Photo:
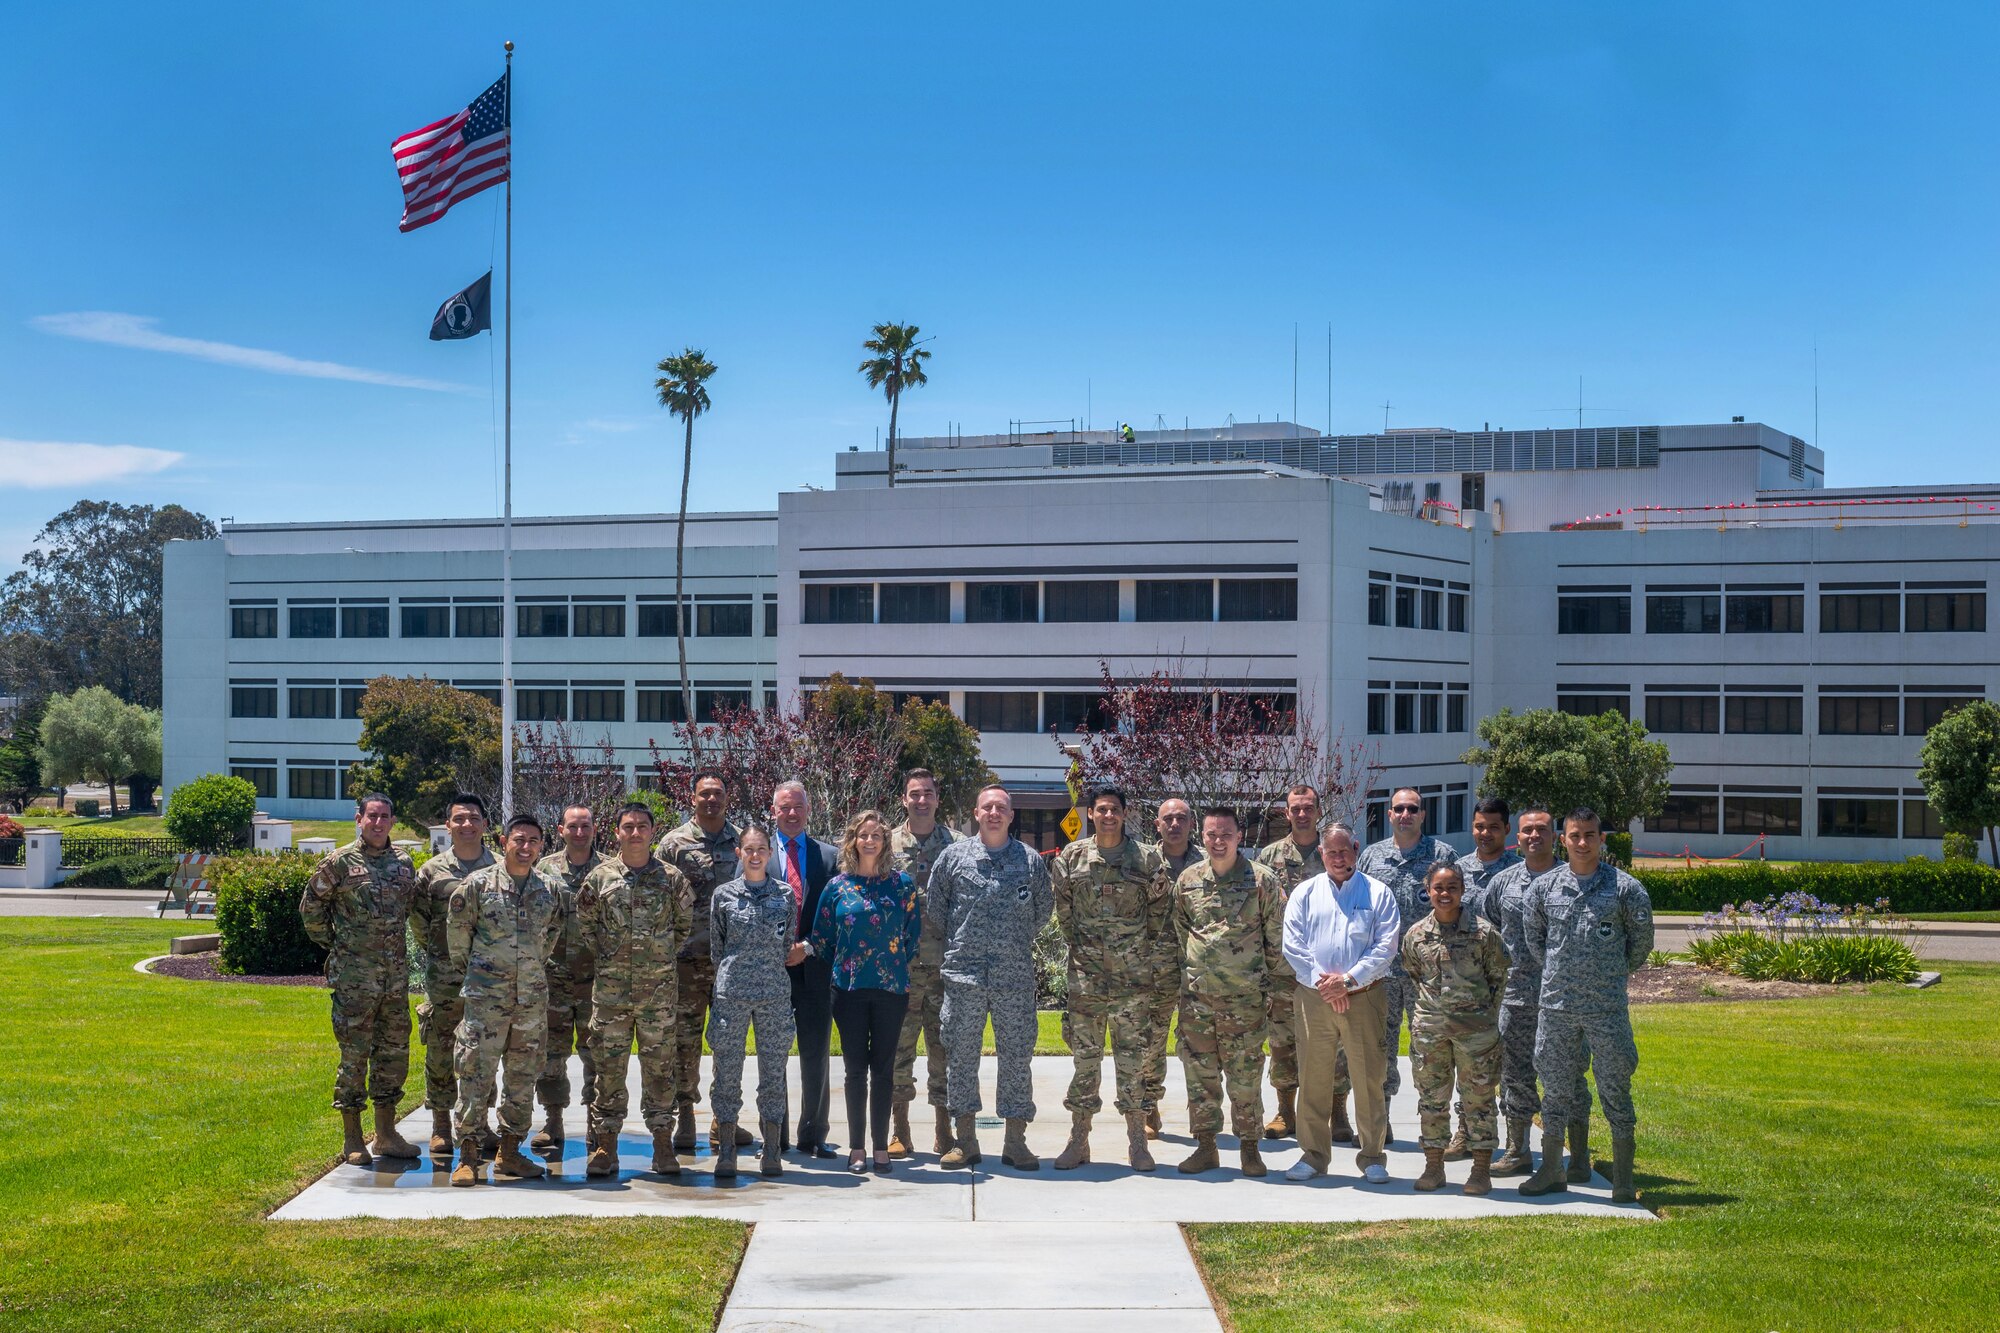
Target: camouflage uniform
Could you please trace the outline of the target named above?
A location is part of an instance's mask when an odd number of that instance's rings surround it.
[[[1054,914],[1068,950],[1067,995],[1062,1034],[1073,1056],[1074,1071],[1064,1105],[1072,1114],[1094,1115],[1102,1109],[1101,1070],[1108,1027],[1116,1080],[1115,1108],[1124,1116],[1144,1111],[1143,1060],[1151,1030],[1146,993],[1158,940],[1170,931],[1171,890],[1156,851],[1129,837],[1107,852],[1090,837],[1066,845],[1051,866]]]
[[[995,851],[973,836],[952,844],[933,863],[930,885],[937,914],[944,919],[944,954],[940,970],[945,989],[941,1020],[947,1061],[947,1104],[953,1117],[977,1114],[982,1108],[978,1077],[985,1024],[991,1015],[999,1063],[995,1108],[1003,1119],[1034,1119],[1031,1061],[1037,1034],[1034,940],[1054,907],[1050,877],[1042,856],[1015,839]]]
[[[410,910],[411,924],[426,955],[424,982],[425,998],[418,1008],[418,1032],[425,1046],[425,1106],[433,1111],[450,1112],[458,1099],[454,1055],[457,1028],[465,1012],[461,992],[465,971],[451,960],[447,929],[448,906],[455,889],[471,873],[497,864],[491,850],[483,844],[475,858],[463,861],[449,848],[431,857],[416,872],[416,887]]]
[[[1273,997],[1269,1019],[1269,1039],[1272,1086],[1279,1091],[1296,1090],[1299,1084],[1296,1041],[1293,1029],[1293,990],[1287,986]],[[1303,848],[1289,834],[1257,852],[1257,860],[1273,870],[1279,883],[1281,912],[1291,893],[1299,884],[1326,871],[1316,842]],[[1346,1072],[1345,1053],[1336,1056],[1336,1083],[1343,1095],[1352,1087]]]
[[[1587,1096],[1577,1097],[1586,1055],[1595,1073],[1599,1101],[1615,1138],[1630,1138],[1637,1122],[1629,1085],[1638,1057],[1629,1019],[1627,989],[1628,974],[1644,964],[1655,940],[1650,898],[1638,881],[1605,860],[1589,877],[1580,878],[1564,863],[1534,881],[1525,898],[1523,945],[1528,958],[1541,972],[1540,1013],[1535,1048],[1535,1067],[1544,1089],[1543,1121],[1545,1134],[1555,1136],[1559,1127],[1586,1123],[1589,1111]]]
[[[1457,858],[1455,864],[1464,881],[1465,890],[1461,900],[1463,910],[1468,914],[1490,921],[1498,928],[1497,917],[1486,909],[1491,896],[1493,883],[1502,873],[1523,862],[1521,856],[1513,850],[1503,849],[1502,854],[1491,862],[1483,861],[1476,851]]]
[[[710,957],[709,926],[710,902],[715,889],[739,876],[738,830],[727,822],[716,834],[706,834],[692,818],[661,837],[656,850],[659,859],[679,870],[692,887],[692,925],[681,948],[678,967],[674,1083],[681,1105],[690,1105],[700,1099],[700,1066],[705,1024],[713,992],[714,964]]]
[[[1542,1110],[1537,1088],[1534,1050],[1539,1021],[1540,968],[1524,944],[1526,899],[1536,878],[1524,862],[1517,861],[1492,879],[1478,902],[1479,914],[1499,931],[1510,958],[1510,969],[1500,1011],[1499,1028],[1502,1050],[1500,1107],[1503,1117],[1509,1120],[1530,1120]],[[1580,1065],[1573,1091],[1587,1105],[1588,1091]],[[1466,907],[1474,905],[1469,894]]]
[[[369,1101],[395,1108],[400,1100],[408,1070],[410,1033],[406,925],[415,889],[415,874],[409,856],[391,846],[373,854],[359,840],[334,850],[320,861],[301,896],[300,911],[308,937],[329,951],[325,971],[332,989],[332,1024],[340,1054],[332,1105],[341,1110],[359,1110]]]
[[[1164,1099],[1167,1049],[1180,999],[1182,959],[1179,939],[1170,925],[1153,944],[1146,990],[1148,1037],[1141,1068],[1144,1087],[1144,1109],[1153,1113]],[[1170,902],[1172,887],[1182,872],[1206,859],[1198,843],[1191,839],[1179,857],[1167,855],[1163,844],[1149,844],[1161,861]]]
[[[1457,851],[1434,837],[1424,835],[1406,853],[1398,848],[1393,836],[1368,845],[1357,861],[1357,871],[1386,886],[1396,898],[1401,920],[1415,922],[1429,913],[1429,902],[1422,883],[1430,868],[1440,860],[1456,863]],[[1399,1031],[1407,1015],[1413,1018],[1415,994],[1399,952],[1382,984],[1387,992],[1385,1097],[1392,1097],[1401,1089],[1398,1059]],[[1352,1086],[1343,1080],[1336,1084],[1337,1097]]]
[[[736,1124],[742,1107],[742,1073],[748,1032],[755,1027],[758,1052],[758,1117],[763,1122],[783,1122],[787,1115],[787,1066],[797,1030],[785,957],[795,939],[796,899],[786,882],[773,876],[753,887],[739,877],[717,888],[710,902],[710,955],[716,970],[710,1017],[713,1054],[711,1107],[718,1122]]]
[[[1447,1148],[1450,1138],[1452,1089],[1456,1075],[1467,1148],[1473,1152],[1498,1149],[1496,1099],[1500,1068],[1499,1009],[1508,970],[1508,957],[1497,931],[1488,923],[1462,910],[1456,921],[1447,926],[1433,912],[1408,930],[1402,942],[1401,955],[1417,993],[1412,1028],[1413,1079],[1419,1092],[1420,1142],[1424,1148]]]
[[[653,1134],[671,1132],[675,1100],[675,1025],[678,969],[676,959],[693,923],[693,890],[680,871],[652,856],[636,871],[619,858],[610,858],[587,876],[577,895],[578,930],[594,962],[590,1039],[599,1088],[590,1116],[592,1135],[600,1141],[614,1140],[622,1128],[629,1102],[627,1075],[636,1037],[644,1121]]]
[[[451,961],[462,970],[464,1015],[459,1024],[454,1051],[458,1085],[455,1134],[464,1142],[484,1125],[492,1101],[496,1068],[501,1071],[498,1123],[501,1134],[525,1138],[531,1128],[535,1082],[542,1069],[549,998],[546,965],[571,920],[558,881],[535,868],[517,884],[502,863],[473,872],[453,890],[448,909],[447,932]]]
[[[1275,873],[1241,854],[1228,874],[1218,875],[1206,860],[1182,873],[1173,889],[1172,920],[1184,957],[1179,1046],[1188,1085],[1190,1131],[1198,1138],[1215,1136],[1221,1129],[1225,1070],[1234,1131],[1246,1145],[1261,1139],[1263,1049],[1270,997],[1279,987],[1292,985],[1292,971],[1283,956],[1283,915]]]
[[[925,1038],[927,1057],[927,1095],[930,1106],[946,1106],[946,1075],[941,1023],[943,985],[938,971],[944,954],[944,923],[941,915],[929,909],[928,886],[933,867],[939,855],[961,837],[940,822],[921,840],[903,825],[889,835],[892,868],[910,876],[917,889],[922,928],[918,950],[909,967],[908,1010],[899,1036],[894,1067],[894,1103],[904,1107],[915,1099],[914,1060],[919,1033]]]
[[[547,965],[550,997],[544,1067],[537,1081],[537,1098],[546,1109],[559,1111],[570,1104],[568,1061],[573,1048],[581,1063],[581,1104],[587,1109],[594,1100],[594,1069],[588,1039],[592,966],[589,955],[573,931],[568,933]],[[566,911],[574,915],[576,895],[588,873],[609,858],[593,850],[581,866],[569,861],[566,848],[544,858],[536,868],[560,884]]]

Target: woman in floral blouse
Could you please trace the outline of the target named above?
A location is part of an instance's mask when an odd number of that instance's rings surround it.
[[[881,814],[867,810],[849,822],[840,846],[840,874],[826,883],[808,947],[830,963],[834,989],[832,1013],[842,1041],[851,1148],[849,1171],[865,1173],[864,1123],[873,1149],[875,1173],[888,1174],[891,1168],[886,1146],[891,1116],[895,1051],[907,1007],[910,962],[916,952],[920,930],[919,902],[912,878],[893,869],[888,853],[889,829]]]

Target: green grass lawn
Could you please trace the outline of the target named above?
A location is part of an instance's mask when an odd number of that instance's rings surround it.
[[[2000,1152],[1990,1128],[2000,1113],[2000,966],[1946,963],[1943,983],[1925,992],[1881,984],[1863,995],[1785,1002],[1646,1006],[1634,1011],[1641,1061],[1634,1089],[1641,1120],[1636,1184],[1663,1221],[1648,1224],[1552,1219],[1327,1226],[1192,1225],[1194,1249],[1233,1327],[1244,1332],[1299,1329],[1944,1329],[1993,1327],[2000,1304]],[[1594,1155],[1609,1158],[1608,1132],[1600,1116],[1592,1128]]]

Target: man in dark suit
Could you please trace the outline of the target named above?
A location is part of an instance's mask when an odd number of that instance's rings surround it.
[[[788,1132],[782,1146],[789,1149],[794,1142],[804,1155],[829,1159],[836,1155],[825,1140],[829,1125],[830,1100],[829,1089],[832,984],[830,960],[809,956],[789,969],[800,1065],[801,1112],[795,1137]],[[798,781],[782,782],[773,793],[771,811],[776,829],[770,873],[788,882],[801,905],[795,938],[809,937],[818,912],[822,890],[837,870],[837,849],[808,835],[809,798]]]

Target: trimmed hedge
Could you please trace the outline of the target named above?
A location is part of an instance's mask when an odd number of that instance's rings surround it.
[[[176,866],[174,858],[140,854],[124,854],[93,861],[70,875],[62,882],[65,887],[125,888],[164,889]]]
[[[1963,860],[1946,862],[1914,857],[1905,862],[1809,862],[1786,868],[1759,863],[1674,870],[1646,869],[1633,872],[1646,888],[1656,912],[1708,912],[1733,904],[1758,901],[1792,892],[1806,892],[1823,902],[1840,905],[1873,904],[1877,899],[1888,898],[1891,910],[1903,913],[2000,910],[2000,870]]]
[[[276,855],[245,855],[223,858],[213,863],[209,875],[217,894],[217,926],[220,937],[219,970],[228,974],[293,975],[323,972],[327,952],[307,937],[299,910],[302,893],[319,859],[309,855],[289,852]]]

